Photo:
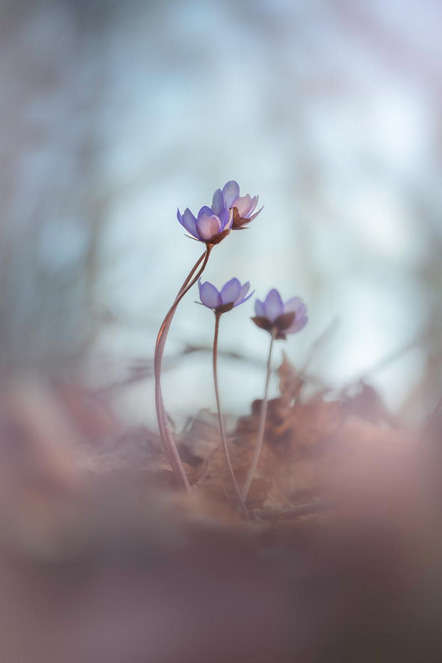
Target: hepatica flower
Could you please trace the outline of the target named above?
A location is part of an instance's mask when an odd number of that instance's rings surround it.
[[[248,518],[248,512],[235,476],[231,460],[222,413],[218,382],[218,372],[217,368],[219,327],[222,314],[247,301],[253,294],[253,292],[249,294],[250,284],[248,281],[242,285],[237,278],[233,278],[225,284],[220,291],[210,282],[198,282],[201,304],[213,310],[215,314],[215,328],[213,346],[213,367],[214,383],[221,440],[227,467],[231,480],[237,502],[244,516]]]
[[[197,217],[187,208],[182,215],[178,208],[177,212],[177,217],[179,221],[194,239],[213,245],[218,243],[228,235],[232,227],[233,219],[233,213],[224,205],[217,206],[216,210],[207,206],[203,206],[198,213]]]
[[[248,194],[244,196],[240,196],[240,189],[237,181],[228,181],[222,189],[217,189],[213,195],[212,208],[215,213],[219,212],[224,208],[233,211],[233,217],[232,230],[241,229],[246,224],[253,220],[260,213],[261,209],[255,212],[258,202],[259,196],[252,197]]]
[[[251,283],[247,282],[242,285],[237,278],[233,278],[225,284],[220,291],[208,281],[203,283],[199,282],[199,292],[201,304],[213,310],[217,314],[224,313],[245,302],[253,295],[254,291],[248,295]]]
[[[306,306],[300,297],[293,297],[284,303],[277,289],[271,289],[264,301],[256,300],[255,305],[256,316],[252,318],[257,326],[269,332],[271,336],[268,355],[265,386],[259,419],[257,440],[251,466],[246,479],[241,495],[245,504],[252,483],[255,477],[260,457],[265,433],[268,404],[268,394],[271,371],[272,348],[276,339],[285,339],[287,334],[294,333],[302,329],[307,321]]]
[[[285,339],[287,334],[295,333],[301,330],[307,322],[308,318],[306,314],[306,305],[300,297],[293,297],[284,303],[279,293],[276,289],[271,289],[264,301],[256,300],[255,305],[255,315],[252,319],[257,326],[275,335],[275,339]]]

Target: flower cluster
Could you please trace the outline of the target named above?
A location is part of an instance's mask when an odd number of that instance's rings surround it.
[[[188,478],[169,424],[161,386],[162,362],[167,335],[179,303],[189,290],[198,282],[200,303],[215,312],[215,328],[213,348],[213,366],[215,390],[221,438],[227,464],[238,503],[244,515],[248,517],[246,498],[256,470],[263,441],[268,398],[268,388],[271,372],[271,355],[274,339],[285,339],[286,335],[300,331],[307,322],[306,307],[300,297],[293,297],[284,303],[278,291],[272,288],[263,301],[255,300],[255,315],[252,319],[257,326],[269,332],[271,336],[265,391],[260,417],[257,441],[251,467],[242,490],[239,488],[231,461],[221,411],[217,373],[218,335],[221,315],[250,300],[254,292],[250,292],[250,282],[242,283],[236,278],[232,278],[219,290],[208,281],[203,283],[200,278],[206,267],[213,247],[220,242],[233,230],[241,230],[259,215],[262,209],[257,210],[259,196],[241,195],[238,183],[232,180],[214,192],[211,207],[204,205],[195,216],[188,208],[182,213],[177,209],[177,218],[192,238],[205,244],[205,251],[191,270],[180,289],[158,332],[154,355],[155,401],[160,435],[170,463],[181,486],[190,491]]]
[[[212,246],[219,243],[233,230],[242,229],[259,215],[262,209],[256,210],[260,196],[240,195],[240,187],[236,181],[232,180],[214,192],[211,207],[203,206],[196,216],[187,208],[183,214],[177,211],[178,220],[193,238]],[[300,331],[307,322],[306,307],[301,298],[293,297],[284,303],[277,289],[271,289],[264,301],[255,300],[255,315],[252,319],[257,326],[267,331],[276,339],[285,339],[286,335]],[[248,294],[250,287],[249,281],[242,285],[238,279],[232,278],[219,291],[214,285],[207,281],[203,283],[199,280],[200,303],[211,309],[217,314],[222,314],[247,301],[254,293]]]

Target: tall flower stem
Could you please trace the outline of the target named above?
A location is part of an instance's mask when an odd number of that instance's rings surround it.
[[[242,497],[245,503],[251,485],[255,475],[261,452],[263,443],[266,421],[268,405],[268,391],[271,373],[271,360],[274,341],[279,330],[275,329],[272,332],[268,356],[267,362],[265,387],[264,396],[261,407],[257,440],[251,467],[247,476],[245,484],[242,491]]]
[[[164,404],[161,385],[161,376],[163,355],[169,329],[178,306],[181,300],[199,279],[206,267],[213,245],[207,243],[205,251],[200,257],[193,267],[180,289],[175,299],[173,304],[167,313],[159,330],[156,342],[154,360],[155,394],[156,412],[160,434],[165,450],[167,456],[178,481],[182,488],[190,491],[190,488],[184,468],[178,452],[177,447],[168,423],[167,415]]]
[[[222,314],[215,312],[215,327],[213,347],[213,369],[215,393],[219,425],[223,449],[228,469],[237,498],[244,516],[249,517],[247,509],[236,479],[232,465],[228,448],[224,424],[221,407],[218,382],[217,360],[218,354],[218,340],[220,319]]]

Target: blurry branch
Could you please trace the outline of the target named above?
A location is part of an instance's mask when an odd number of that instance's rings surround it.
[[[143,361],[129,367],[129,374],[114,382],[101,388],[98,393],[105,397],[112,396],[115,391],[142,381],[152,379],[153,375],[153,360]],[[372,376],[393,362],[399,359],[413,348],[421,344],[422,340],[419,336],[401,348],[388,355],[362,374],[351,379],[340,389],[340,393],[345,393],[348,389]],[[338,321],[333,321],[331,325],[323,332],[313,344],[307,360],[299,374],[300,379],[318,387],[326,392],[336,390],[336,386],[327,383],[320,377],[306,372],[306,368],[311,361],[312,355],[325,340],[333,332]],[[212,348],[208,345],[198,345],[186,344],[181,351],[165,359],[164,370],[168,371],[176,369],[182,360],[197,353],[212,353]],[[263,360],[259,359],[233,351],[220,350],[219,354],[223,357],[243,362],[261,369],[264,365]]]
[[[364,371],[359,378],[352,379],[351,384],[368,378],[379,372],[385,368],[390,364],[401,358],[411,350],[414,348],[419,346],[422,342],[421,336],[419,336],[397,350],[394,351],[376,363],[370,368]]]
[[[328,326],[324,330],[316,339],[311,345],[310,349],[308,353],[307,358],[300,372],[301,374],[305,374],[308,368],[315,357],[320,350],[326,343],[336,331],[339,326],[340,322],[338,318],[334,318]]]
[[[129,374],[124,378],[104,387],[99,390],[101,394],[108,395],[117,390],[134,383],[153,378],[153,360],[141,361],[129,368]],[[173,370],[177,368],[181,360],[197,353],[212,353],[212,347],[208,345],[198,345],[186,344],[180,352],[165,358],[163,368],[164,371]],[[260,368],[264,365],[264,361],[233,351],[219,350],[218,354],[224,357],[245,362]]]
[[[153,361],[143,361],[138,362],[133,366],[129,367],[129,374],[124,378],[102,388],[99,392],[105,395],[124,387],[143,380],[153,378]],[[338,319],[334,319],[324,330],[311,345],[307,358],[299,374],[315,383],[324,386],[322,381],[318,378],[306,374],[308,367],[321,347],[326,343],[335,331],[339,324]],[[181,360],[196,353],[211,353],[213,348],[209,345],[195,345],[186,343],[181,351],[171,356],[166,357],[164,361],[164,370],[174,370]],[[262,360],[234,351],[219,350],[219,356],[243,362],[261,369],[266,363]],[[100,317],[105,324],[124,324],[120,317],[106,310]],[[131,322],[131,326],[142,327],[151,326],[156,329],[156,323],[150,320],[137,320]]]

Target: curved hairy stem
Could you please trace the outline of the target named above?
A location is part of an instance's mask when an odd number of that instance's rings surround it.
[[[180,289],[176,297],[172,306],[167,313],[159,330],[156,342],[154,360],[155,394],[156,411],[160,435],[167,455],[180,486],[188,490],[190,489],[186,474],[177,449],[176,444],[169,426],[163,399],[161,384],[161,376],[163,355],[169,329],[178,306],[181,300],[185,295],[193,286],[201,276],[207,264],[213,246],[207,243],[205,252],[200,257],[193,267]]]
[[[222,313],[215,313],[215,329],[213,347],[213,369],[215,393],[216,399],[218,418],[221,436],[222,444],[227,466],[238,501],[238,503],[244,515],[248,518],[248,512],[246,507],[237,482],[232,465],[228,448],[224,424],[222,416],[221,406],[219,392],[217,366],[218,344],[219,324]]]
[[[251,467],[247,476],[245,484],[241,495],[245,503],[249,490],[254,478],[261,452],[264,436],[268,404],[268,390],[271,372],[271,359],[273,346],[277,330],[274,330],[272,334],[271,339],[268,356],[267,363],[266,378],[264,396],[261,406],[257,440]]]

